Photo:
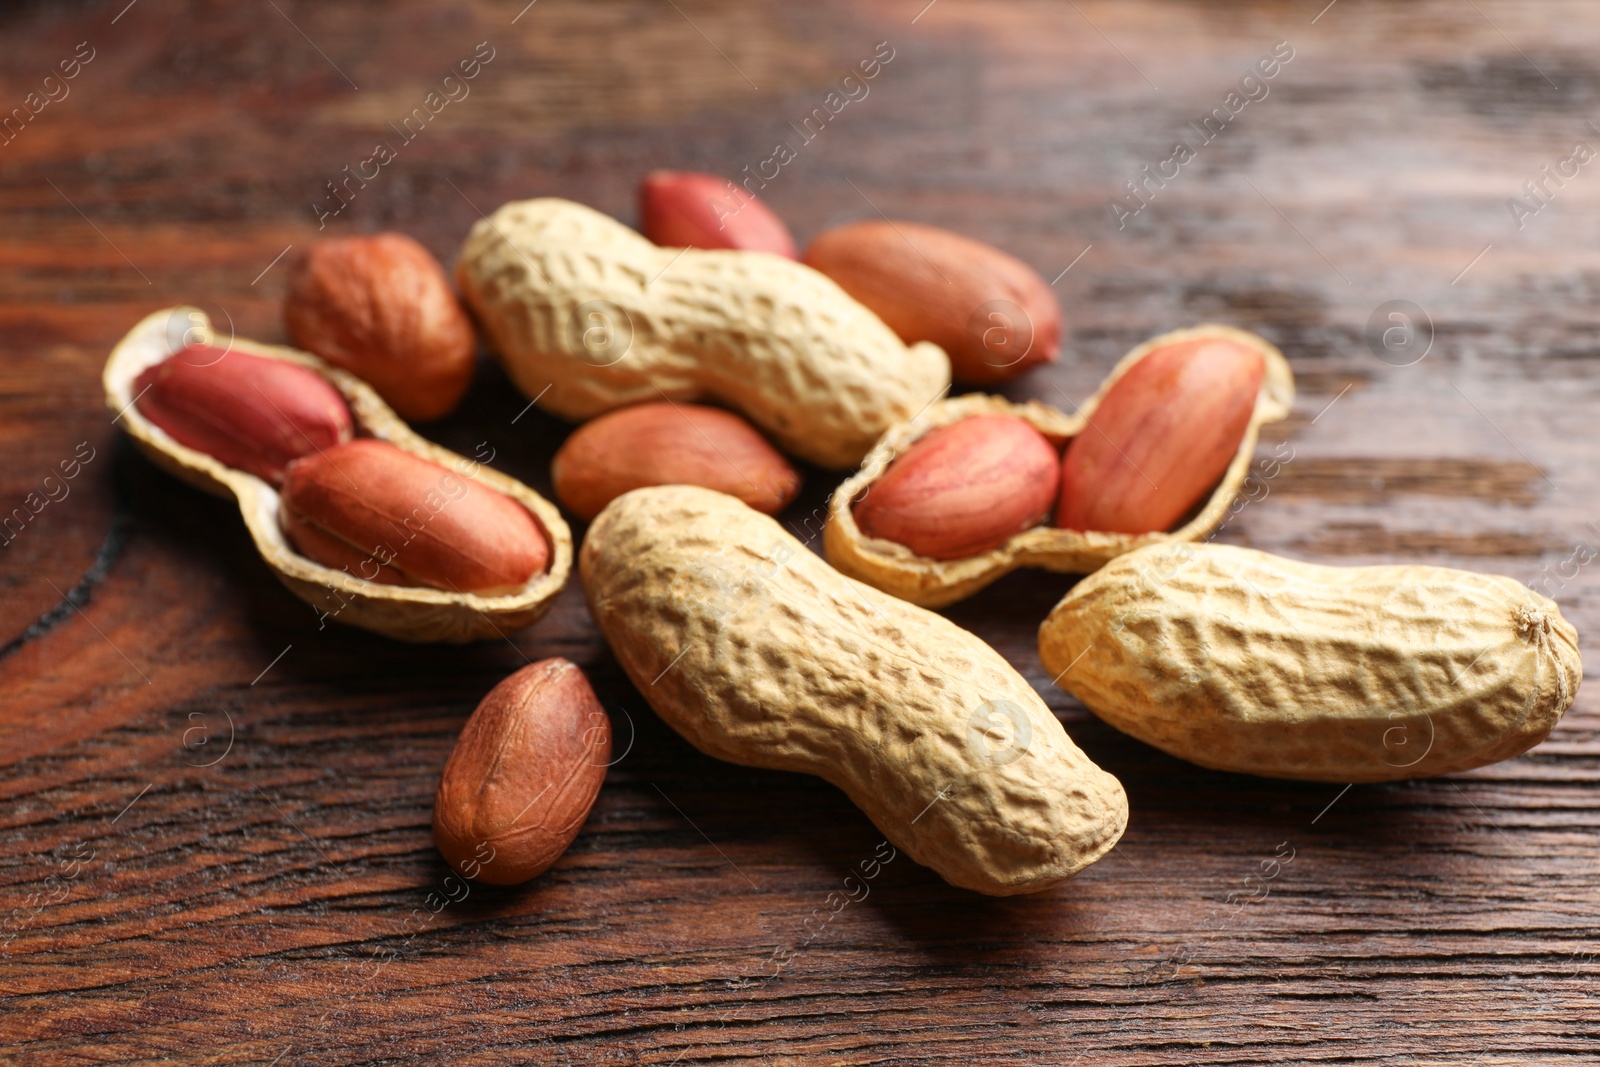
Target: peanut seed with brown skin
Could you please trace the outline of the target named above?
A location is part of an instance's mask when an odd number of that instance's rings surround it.
[[[922,557],[944,560],[965,558],[997,547],[1014,535],[1044,522],[1056,498],[1060,462],[1052,444],[1027,421],[1008,415],[979,415],[928,432],[892,463],[884,475],[854,507],[855,520],[866,535],[903,544]]]
[[[841,288],[871,309],[906,342],[929,341],[942,347],[950,357],[954,380],[968,384],[991,384],[1008,380],[1057,358],[1064,327],[1062,312],[1048,284],[1029,266],[995,247],[940,228],[911,222],[874,219],[833,228],[818,236],[806,250],[803,262],[833,279]]]
[[[298,552],[328,567],[348,569],[354,577],[386,583],[424,585],[450,591],[496,595],[515,591],[545,569],[549,558],[549,542],[529,512],[515,501],[460,474],[376,439],[359,439],[293,463],[285,476],[280,508],[286,534]]]
[[[766,514],[777,514],[793,500],[800,487],[800,477],[791,464],[741,417],[720,409],[691,404],[647,403],[610,412],[586,423],[569,436],[554,457],[551,470],[554,489],[560,502],[583,519],[592,520],[610,501],[632,489],[663,484],[697,485],[725,492]]]
[[[453,868],[481,882],[509,886],[536,877],[556,862],[579,832],[596,798],[610,760],[611,734],[608,718],[581,669],[565,659],[552,658],[522,668],[493,688],[468,719],[443,771],[435,801],[433,827],[435,844]]]
[[[286,467],[298,457],[348,441],[353,434],[353,418],[341,394],[318,372],[294,363],[204,346],[191,346],[144,370],[134,382],[135,403],[141,414],[181,444],[211,456],[227,466],[247,471],[274,485],[282,482]]]
[[[416,422],[437,419],[456,408],[470,383],[475,366],[475,334],[438,261],[414,239],[394,232],[368,236],[326,239],[316,242],[292,271],[284,303],[285,323],[296,345],[366,380],[403,417]]]
[[[767,252],[796,260],[796,243],[783,221],[764,203],[747,190],[715,175],[693,172],[657,170],[649,173],[640,186],[640,227],[645,236],[660,246]]]
[[[1209,338],[1185,341],[1151,352],[1114,383],[1064,455],[1056,525],[1066,529],[1131,533],[1167,531],[1210,492],[1237,454],[1254,409],[1266,365],[1258,352],[1235,341]]]

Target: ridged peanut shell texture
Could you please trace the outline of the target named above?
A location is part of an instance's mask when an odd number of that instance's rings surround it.
[[[927,341],[940,345],[950,356],[954,380],[964,384],[996,384],[1057,359],[1064,327],[1062,312],[1048,284],[1029,266],[994,246],[936,227],[911,222],[874,219],[833,228],[819,235],[805,251],[804,262],[833,279],[847,292],[874,311],[906,342]]]
[[[914,415],[949,386],[949,361],[934,344],[905,345],[882,321],[819,272],[778,256],[756,252],[664,249],[605,215],[564,199],[541,199],[509,203],[473,226],[456,268],[460,287],[518,388],[555,415],[578,422],[635,402],[712,400],[741,413],[789,453],[835,470],[857,464],[887,427]]]
[[[1039,628],[1040,654],[1047,671],[1103,720],[1148,744],[1205,767],[1248,774],[1341,783],[1397,780],[1466,770],[1514,757],[1542,741],[1572,703],[1582,676],[1577,634],[1552,602],[1507,577],[1428,566],[1326,567],[1226,545],[1152,545],[1121,556],[1076,585]]]
[[[731,412],[707,406],[661,402],[636,405],[602,415],[578,427],[563,443],[552,461],[552,483],[561,504],[584,520],[591,520],[613,499],[633,489],[666,484],[696,485],[730,494],[765,514],[777,514],[795,498],[802,480],[792,465],[747,422]]]
[[[455,870],[485,883],[515,885],[539,875],[557,861],[578,834],[598,794],[610,760],[611,736],[608,718],[581,669],[565,659],[551,658],[523,667],[490,690],[468,720],[443,770],[434,805],[433,833],[436,846]]]
[[[1032,687],[993,648],[945,619],[868,588],[835,572],[778,524],[731,497],[696,487],[672,486],[637,490],[615,500],[588,530],[580,555],[580,574],[591,612],[625,671],[658,714],[702,752],[734,763],[818,775],[846,792],[894,845],[956,885],[996,896],[1033,892],[1065,880],[1109,851],[1125,829],[1127,809],[1122,785],[1081,753]]]
[[[241,338],[216,338],[207,317],[196,308],[178,307],[155,312],[139,322],[115,347],[101,372],[107,407],[116,414],[116,423],[157,466],[203,491],[235,499],[258,552],[281,582],[315,611],[316,629],[336,622],[412,642],[452,642],[498,639],[535,621],[547,611],[569,577],[572,560],[571,534],[557,507],[524,484],[487,466],[493,456],[468,459],[417,436],[366,382],[311,355],[290,348],[257,344]],[[317,562],[294,550],[280,522],[280,495],[273,485],[251,472],[181,442],[145,416],[134,399],[140,375],[192,343],[211,345],[234,354],[283,362],[314,373],[339,392],[362,438],[373,438],[456,473],[475,491],[502,493],[533,518],[548,548],[548,564],[515,591],[488,595],[374,581]]]
[[[1038,402],[1014,403],[1000,397],[970,394],[937,402],[912,421],[894,426],[877,444],[856,473],[844,481],[830,497],[824,544],[828,560],[844,573],[908,601],[927,607],[942,607],[967,598],[1016,568],[1033,567],[1061,573],[1089,573],[1131,549],[1153,543],[1202,540],[1222,525],[1235,498],[1250,474],[1260,427],[1288,416],[1294,399],[1293,376],[1286,359],[1272,344],[1249,332],[1221,325],[1203,325],[1161,334],[1136,347],[1119,361],[1094,395],[1071,414]],[[1065,529],[1045,522],[1015,534],[996,547],[955,559],[932,558],[891,539],[870,536],[856,519],[854,505],[870,500],[897,460],[931,432],[977,416],[1011,416],[1028,422],[1057,449],[1085,434],[1099,435],[1089,424],[1120,382],[1152,355],[1198,342],[1235,348],[1259,357],[1262,374],[1239,439],[1219,478],[1170,529],[1144,533]],[[1159,409],[1167,398],[1158,398],[1151,410],[1157,426],[1166,427],[1185,421]],[[1200,430],[1209,424],[1197,419]]]

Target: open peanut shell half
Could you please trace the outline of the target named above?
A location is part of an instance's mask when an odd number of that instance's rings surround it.
[[[1154,542],[1200,540],[1218,528],[1249,473],[1261,425],[1287,417],[1294,398],[1294,380],[1288,362],[1277,348],[1255,334],[1228,326],[1209,324],[1164,333],[1139,345],[1120,360],[1094,395],[1071,415],[1036,400],[1018,404],[996,396],[971,394],[936,402],[917,417],[887,430],[863,461],[861,468],[837,488],[830,498],[824,545],[827,559],[839,571],[914,604],[935,609],[965,599],[1015,569],[1031,567],[1062,573],[1090,573],[1123,553]],[[1260,351],[1266,367],[1251,418],[1233,460],[1208,497],[1174,528],[1165,532],[1137,534],[1069,530],[1043,525],[1021,532],[993,550],[957,560],[936,560],[918,555],[903,545],[865,535],[855,521],[852,506],[883,475],[893,460],[927,432],[978,414],[1010,414],[1033,424],[1059,451],[1082,430],[1109,389],[1129,368],[1154,350],[1177,343],[1207,337],[1224,338]]]
[[[236,500],[259,554],[287,588],[326,618],[404,641],[460,643],[499,637],[537,621],[548,609],[569,578],[573,555],[572,534],[555,506],[521,482],[421,438],[363,381],[302,351],[241,340],[214,339],[208,318],[196,308],[178,307],[152,313],[135,326],[114,348],[101,374],[108,407],[119,415],[116,420],[154,464],[199,489]],[[509,497],[530,512],[550,546],[548,567],[511,594],[489,596],[373,582],[313,562],[292,549],[279,523],[279,493],[264,480],[179,443],[139,413],[133,384],[142,371],[191,344],[215,345],[257,356],[297,363],[322,375],[343,395],[353,416],[357,435],[378,438]]]

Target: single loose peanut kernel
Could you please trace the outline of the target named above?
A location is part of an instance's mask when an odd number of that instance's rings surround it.
[[[284,318],[291,337],[298,346],[368,381],[395,410],[407,420],[433,420],[451,412],[461,401],[475,371],[475,334],[438,261],[416,240],[397,232],[373,235],[319,240],[293,268],[284,302]]]
[[[742,418],[724,410],[691,404],[647,403],[608,413],[580,426],[563,444],[552,461],[552,480],[558,500],[581,518],[591,521],[611,500],[632,489],[665,484],[697,485],[728,493],[766,514],[777,514],[793,500],[800,487],[800,477],[791,464]]]
[[[659,246],[768,252],[792,259],[797,258],[796,244],[786,225],[769,207],[746,189],[712,174],[660,170],[649,173],[640,186],[640,220],[642,233]]]
[[[1061,310],[1048,284],[1030,266],[992,246],[943,229],[916,223],[875,219],[834,228],[819,235],[805,251],[804,262],[833,279],[848,293],[872,310],[908,344],[925,340],[941,346],[950,356],[954,380],[968,384],[990,384],[1008,380],[1057,358],[1065,326]]]
[[[581,669],[565,659],[554,658],[527,665],[501,682],[482,700],[465,725],[443,771],[434,805],[433,834],[436,846],[455,870],[484,883],[508,886],[534,878],[555,863],[579,832],[596,798],[611,757],[610,722]]]

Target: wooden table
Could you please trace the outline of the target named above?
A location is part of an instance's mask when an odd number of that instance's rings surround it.
[[[1065,359],[1008,391],[1061,404],[1085,398],[1119,354],[1153,332],[1212,319],[1259,330],[1290,355],[1301,387],[1295,411],[1260,447],[1290,460],[1222,538],[1322,562],[1425,560],[1511,574],[1555,596],[1596,654],[1600,388],[1600,163],[1562,165],[1579,143],[1600,148],[1600,20],[1591,3],[1488,0],[1196,3],[1177,0],[778,4],[560,0],[383,4],[113,2],[8,5],[0,15],[0,109],[67,88],[0,137],[1,511],[10,513],[76,453],[79,473],[0,547],[0,1057],[23,1064],[692,1063],[1590,1063],[1600,1056],[1600,698],[1589,688],[1545,745],[1507,764],[1437,780],[1344,789],[1206,773],[1115,733],[1052,685],[1035,652],[1034,629],[1071,579],[1019,573],[947,614],[1000,648],[1050,701],[1077,742],[1128,786],[1133,817],[1120,847],[1069,885],[1034,897],[983,900],[900,858],[810,940],[808,920],[881,837],[840,793],[814,779],[730,767],[701,756],[656,719],[607,652],[572,582],[547,620],[503,643],[413,648],[317,621],[261,564],[231,506],[182,487],[133,452],[102,406],[98,370],[114,340],[152,308],[194,302],[250,338],[281,340],[282,253],[313,241],[330,183],[389,141],[397,153],[322,232],[410,231],[448,262],[472,221],[512,197],[565,195],[633,221],[635,180],[657,165],[742,174],[787,140],[797,155],[762,192],[804,241],[827,225],[882,213],[950,227],[1009,248],[1054,282],[1074,330]],[[451,890],[428,829],[438,771],[464,718],[492,684],[526,661],[560,654],[584,666],[613,717],[621,752],[585,830],[555,870],[521,889]],[[424,432],[462,452],[488,439],[505,469],[543,490],[563,425],[532,411],[487,358],[463,411]],[[476,79],[408,142],[394,130],[481,41],[493,54]],[[894,58],[807,144],[794,127],[885,40]],[[1207,143],[1193,129],[1279,41],[1294,54]],[[1165,167],[1182,137],[1195,151],[1137,212],[1118,187]],[[789,521],[801,535],[838,476],[812,469]],[[43,81],[77,55],[76,78]]]

